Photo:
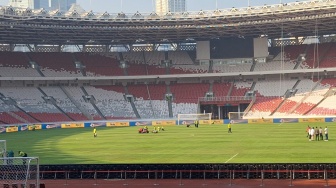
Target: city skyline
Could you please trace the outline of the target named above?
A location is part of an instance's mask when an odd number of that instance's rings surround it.
[[[46,10],[53,10],[58,9],[62,11],[68,11],[72,4],[76,3],[76,0],[61,0],[63,1],[57,0],[19,0],[21,1],[13,0],[9,0],[9,5],[13,6],[14,7],[26,8],[28,7],[32,9],[38,9],[42,8]]]
[[[79,4],[84,10],[102,13],[104,12],[115,13],[123,12],[128,13],[133,13],[137,12],[144,13],[150,13],[155,11],[155,0],[109,0],[111,1],[103,0],[77,0],[77,4]],[[260,6],[266,4],[270,5],[273,4],[287,3],[292,2],[296,2],[296,0],[237,0],[233,1],[227,0],[186,0],[186,11],[212,10],[219,9],[226,9],[234,7],[248,7],[248,5],[253,6]],[[0,0],[0,6],[7,6],[9,1],[10,0]],[[305,0],[299,0],[300,2]]]
[[[155,0],[155,10],[158,15],[165,15],[169,12],[185,12],[186,10],[186,0]]]

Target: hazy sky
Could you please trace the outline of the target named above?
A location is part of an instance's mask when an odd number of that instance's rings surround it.
[[[122,11],[126,13],[134,13],[138,11],[144,13],[151,13],[154,9],[153,4],[155,0],[77,0],[77,3],[81,5],[87,11],[91,10],[94,12],[99,12],[101,13],[106,11],[110,13],[117,13]],[[249,3],[252,6],[258,6],[266,4],[274,4],[294,2],[298,0],[187,0],[187,11],[211,10],[215,10],[218,6],[218,9],[224,9],[234,7],[247,7]],[[0,0],[0,5],[8,5],[9,0]],[[300,0],[298,1],[304,1]]]

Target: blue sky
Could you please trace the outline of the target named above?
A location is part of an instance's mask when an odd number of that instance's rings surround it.
[[[134,13],[138,11],[144,13],[149,13],[153,11],[153,2],[156,0],[77,0],[77,3],[81,5],[87,11],[91,10],[94,12],[101,12],[101,13],[106,11],[110,13],[117,13],[122,11],[126,13]],[[278,4],[281,2],[283,3],[294,2],[298,0],[187,0],[187,10],[190,11],[208,10],[212,10],[216,9],[216,4],[219,9],[224,9],[234,7],[247,7],[248,3],[252,6],[258,6],[266,4]],[[0,5],[7,5],[9,0],[0,0]],[[300,0],[298,1],[304,1]]]

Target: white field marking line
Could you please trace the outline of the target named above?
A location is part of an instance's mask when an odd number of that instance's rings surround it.
[[[238,152],[237,154],[236,154],[226,161],[225,163],[227,163],[239,154]]]

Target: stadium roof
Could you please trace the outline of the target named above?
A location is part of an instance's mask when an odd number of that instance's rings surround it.
[[[175,43],[214,39],[218,38],[237,37],[252,37],[285,38],[299,36],[309,36],[335,34],[336,28],[336,0],[316,0],[310,1],[242,8],[233,8],[221,10],[190,12],[172,14],[171,12],[164,16],[159,16],[154,13],[148,14],[142,14],[138,12],[134,14],[123,14],[125,13],[111,14],[107,13],[97,14],[90,12],[72,10],[68,12],[37,10],[15,8],[6,6],[0,8],[0,43],[7,44],[45,44],[68,45],[99,44],[106,45],[110,44],[161,43]]]

